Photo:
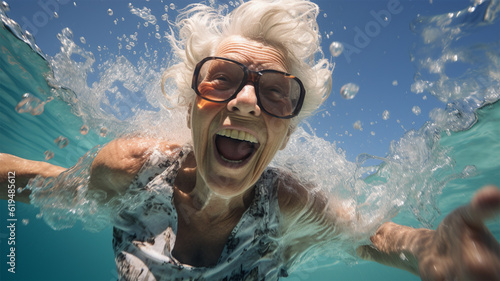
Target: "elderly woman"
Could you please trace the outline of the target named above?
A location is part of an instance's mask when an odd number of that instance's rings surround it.
[[[178,144],[140,137],[116,139],[101,149],[91,165],[89,190],[105,191],[108,202],[129,192],[144,193],[143,201],[138,208],[122,208],[113,220],[115,226],[113,243],[119,275],[122,280],[274,280],[287,275],[287,271],[305,250],[322,241],[336,238],[342,231],[341,224],[351,217],[332,198],[307,183],[300,182],[294,176],[267,166],[279,150],[284,148],[297,123],[317,108],[326,98],[330,90],[331,64],[321,56],[316,18],[319,8],[309,1],[249,1],[225,16],[205,5],[194,5],[184,12],[177,22],[180,39],[170,36],[171,44],[181,62],[167,70],[163,80],[173,78],[177,85],[179,103],[188,107],[187,121],[192,133],[192,144]],[[390,223],[383,224],[371,239],[374,244],[357,248],[360,257],[404,269],[419,275],[424,280],[500,279],[500,246],[482,221],[499,213],[500,205],[500,191],[493,186],[481,190],[468,206],[460,208],[447,217],[437,230],[415,229]],[[15,170],[18,180],[35,176],[56,177],[66,169],[52,165],[26,160],[3,154],[0,158],[3,177],[7,172],[2,169]],[[408,259],[401,259],[403,253]]]

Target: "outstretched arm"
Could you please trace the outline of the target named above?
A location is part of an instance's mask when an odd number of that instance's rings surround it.
[[[458,208],[446,217],[436,230],[416,229],[391,223],[384,223],[371,238],[374,246],[365,246],[358,248],[358,254],[363,258],[407,270],[418,275],[424,280],[500,280],[500,245],[485,225],[483,221],[500,214],[500,191],[497,187],[489,186],[480,190],[468,205]]]
[[[153,148],[168,152],[179,147],[178,145],[170,145],[165,142],[147,138],[122,138],[113,140],[101,149],[93,161],[90,170],[89,190],[101,190],[106,192],[108,201],[114,196],[125,192],[138,172],[149,156]],[[0,199],[8,199],[9,176],[9,172],[15,172],[15,177],[16,187],[23,187],[27,185],[28,181],[38,175],[45,177],[56,177],[67,169],[44,162],[28,160],[11,155],[0,153]],[[21,193],[16,193],[15,200],[22,202],[29,203],[29,191],[25,191]]]
[[[26,186],[30,179],[38,175],[45,177],[57,177],[62,172],[66,170],[65,168],[53,165],[45,162],[29,160],[21,158],[8,154],[0,153],[0,199],[8,199],[9,178],[14,179],[16,188]],[[27,190],[20,193],[16,193],[15,200],[20,202],[29,203],[29,191]]]

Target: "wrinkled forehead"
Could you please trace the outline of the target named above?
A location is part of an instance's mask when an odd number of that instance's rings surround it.
[[[254,71],[259,71],[265,69],[272,69],[287,72],[289,69],[286,57],[282,51],[277,48],[267,45],[257,41],[251,40],[238,36],[234,36],[222,41],[219,45],[216,51],[215,56],[228,58],[239,62],[245,65],[250,69]]]

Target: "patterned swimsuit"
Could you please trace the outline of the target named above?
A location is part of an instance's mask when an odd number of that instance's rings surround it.
[[[173,201],[173,185],[178,170],[192,149],[190,145],[166,155],[156,149],[137,175],[130,188],[143,196],[139,204],[123,210],[116,216],[113,237],[113,245],[118,272],[121,280],[260,280],[276,280],[287,275],[278,241],[280,235],[279,224],[280,216],[276,188],[277,170],[269,168],[265,170],[261,177],[255,185],[255,195],[251,204],[229,236],[216,266],[212,267],[196,267],[180,263],[172,254],[176,239],[178,214]]]

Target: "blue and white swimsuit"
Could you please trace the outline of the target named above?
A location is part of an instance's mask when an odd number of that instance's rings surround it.
[[[215,267],[195,267],[180,263],[172,254],[176,239],[178,215],[173,200],[173,186],[178,170],[192,149],[189,145],[168,155],[156,149],[141,169],[130,187],[131,191],[142,195],[147,194],[138,206],[120,211],[114,222],[113,245],[118,272],[121,280],[221,280],[276,280],[281,276],[286,276],[287,272],[284,265],[279,243],[280,231],[280,212],[277,197],[276,181],[278,173],[276,169],[266,169],[254,187],[255,191],[253,201],[231,233]]]

